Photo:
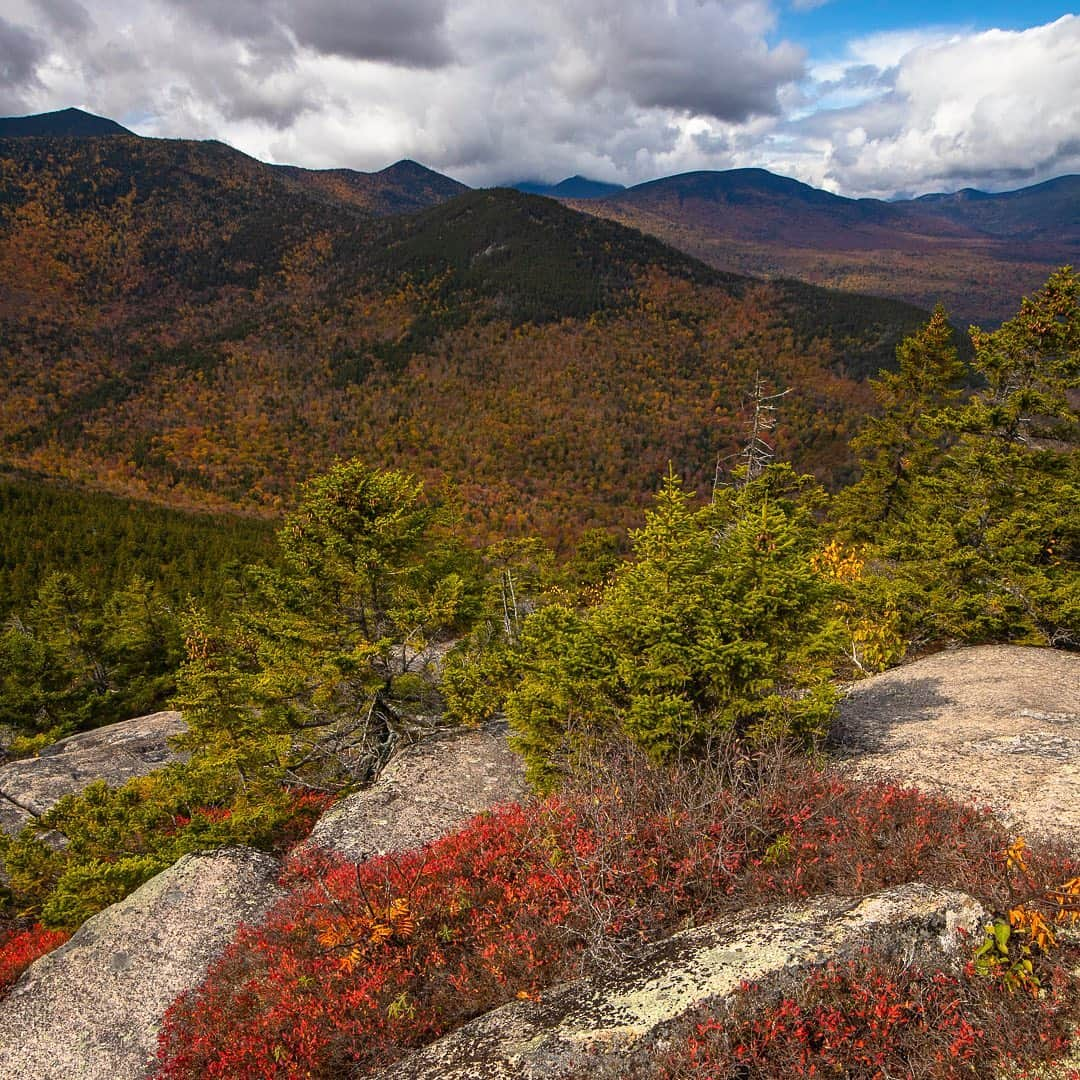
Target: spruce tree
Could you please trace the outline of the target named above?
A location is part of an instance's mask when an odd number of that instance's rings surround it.
[[[524,752],[531,779],[543,787],[558,777],[560,757],[573,744],[617,734],[631,738],[656,758],[700,748],[712,738],[732,733],[756,739],[792,734],[810,739],[825,733],[834,697],[827,681],[831,659],[840,653],[839,625],[834,617],[835,584],[814,564],[821,542],[815,514],[823,495],[808,477],[797,477],[788,466],[772,465],[743,485],[718,489],[711,503],[699,507],[674,475],[667,476],[642,529],[631,534],[633,557],[616,569],[599,603],[581,612],[553,603],[525,621],[519,655],[523,678],[506,702],[516,744]]]
[[[281,567],[251,569],[246,579],[247,594],[223,620],[195,610],[186,620],[187,659],[181,671],[178,701],[190,724],[185,741],[209,767],[227,769],[240,784],[292,782],[332,788],[365,777],[376,767],[392,741],[433,706],[431,647],[467,616],[473,599],[467,569],[471,558],[449,533],[447,508],[425,498],[421,483],[403,472],[375,470],[350,460],[308,483],[279,533]]]
[[[992,332],[971,328],[974,351],[967,400],[954,401],[949,389],[956,375],[955,353],[943,348],[938,313],[925,330],[901,349],[901,374],[877,384],[899,392],[880,397],[886,412],[870,423],[855,444],[863,451],[864,478],[837,500],[835,522],[840,532],[870,541],[868,552],[877,570],[877,599],[898,606],[909,640],[1016,641],[1066,646],[1080,645],[1080,436],[1075,399],[1080,383],[1080,278],[1066,267],[1052,275],[1043,290],[1024,301],[1017,316]]]
[[[903,341],[897,348],[898,369],[894,372],[883,372],[871,383],[880,413],[868,419],[851,444],[858,458],[862,477],[839,496],[835,515],[846,535],[853,539],[867,539],[886,523],[904,515],[909,507],[911,480],[931,469],[951,440],[946,417],[959,400],[961,383],[965,374],[944,309],[939,305],[921,331]]]

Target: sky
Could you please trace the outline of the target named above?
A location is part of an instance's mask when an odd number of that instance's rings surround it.
[[[0,115],[20,115],[74,106],[115,119],[143,136],[220,139],[264,161],[371,171],[408,157],[477,187],[521,179],[556,181],[574,173],[627,185],[688,170],[763,167],[848,196],[898,197],[972,186],[1003,191],[1080,170],[1080,14],[1043,2],[871,3],[852,0],[551,0],[527,4],[495,0],[6,0],[0,12]]]

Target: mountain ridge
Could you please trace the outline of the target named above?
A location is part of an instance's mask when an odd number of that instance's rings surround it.
[[[1005,193],[967,191],[902,200],[851,199],[758,169],[695,172],[657,179],[598,200],[566,200],[575,208],[643,230],[719,268],[764,277],[790,277],[835,288],[890,297],[929,307],[940,301],[960,319],[986,325],[1010,316],[1022,296],[1036,290],[1055,267],[1080,261],[1080,177],[1062,177]]]
[[[0,138],[19,137],[45,137],[62,136],[95,137],[115,135],[134,136],[133,132],[112,120],[72,107],[46,113],[14,117],[0,117]]]
[[[379,216],[417,212],[471,190],[465,185],[410,159],[402,159],[378,171],[365,172],[344,168],[313,170],[291,165],[276,165],[271,167],[313,191],[318,191]]]
[[[897,207],[1004,200],[1015,201],[1067,187],[1069,197],[1077,197],[1080,175],[1066,174],[1030,185],[998,192],[969,187],[952,192],[929,192],[917,196],[887,200],[834,193],[760,166],[717,170],[694,170],[654,178],[631,185],[596,180],[579,173],[554,184],[526,179],[499,185],[527,193],[565,199],[633,199],[662,188],[695,187],[695,194],[701,195],[704,189],[727,190],[801,192],[806,201],[823,205],[868,204]],[[110,133],[145,139],[112,120],[72,107],[51,112],[0,118],[0,137],[97,137]],[[387,179],[394,177],[450,182],[459,191],[470,187],[412,159],[405,158],[376,171],[360,171],[341,166],[318,170],[291,164],[272,165],[278,169],[314,175],[338,174]]]
[[[545,199],[508,190],[470,191],[412,214],[381,215],[220,144],[129,138],[0,140],[0,328],[10,360],[0,375],[0,462],[186,508],[274,512],[301,481],[339,457],[357,454],[458,486],[481,535],[535,532],[564,547],[585,526],[620,527],[637,514],[669,460],[680,462],[695,484],[711,483],[717,452],[730,452],[742,437],[742,397],[758,371],[777,386],[798,385],[777,435],[779,452],[836,483],[852,467],[846,442],[870,400],[864,377],[891,361],[896,343],[925,320],[925,312],[904,304],[833,293],[795,282],[765,283],[711,267],[651,237]]]

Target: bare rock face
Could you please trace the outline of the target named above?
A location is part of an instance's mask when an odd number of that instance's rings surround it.
[[[201,983],[209,966],[231,940],[240,922],[258,921],[280,894],[275,882],[279,868],[272,856],[236,847],[209,854],[186,856],[122,901],[87,921],[65,945],[34,963],[0,1003],[0,1075],[7,1080],[136,1080],[153,1073],[159,1025],[167,1008],[178,994]]]
[[[866,943],[911,960],[932,961],[959,948],[963,933],[972,933],[985,921],[986,913],[974,900],[960,893],[910,884],[865,899],[825,898],[794,906],[735,917],[683,932],[658,944],[620,973],[585,979],[551,990],[538,1002],[514,1002],[485,1015],[377,1075],[381,1080],[556,1080],[583,1068],[600,1052],[609,1063],[667,1024],[708,1000],[732,995],[744,980],[761,981],[802,966],[852,954]]]
[[[119,786],[131,778],[147,774],[180,757],[168,746],[168,739],[187,730],[180,713],[169,711],[132,719],[67,737],[46,748],[35,758],[15,761],[0,767],[0,829],[13,835],[54,805],[65,795],[80,791],[96,780],[103,780],[111,786]]]
[[[449,833],[476,814],[499,804],[520,800],[527,795],[521,759],[509,750],[503,724],[485,728],[448,731],[420,740],[395,757],[372,786],[349,797],[326,813],[315,826],[308,842],[357,861],[380,854],[419,847]]]
[[[983,646],[942,652],[856,683],[843,702],[829,742],[848,769],[860,778],[885,776],[974,804],[991,807],[1023,835],[1049,838],[1080,849],[1080,656],[1044,648],[1008,646]]]

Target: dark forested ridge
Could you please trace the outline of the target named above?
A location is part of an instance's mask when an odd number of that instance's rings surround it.
[[[913,210],[931,209],[937,215],[991,235],[1019,240],[1052,243],[1068,242],[1075,245],[1080,237],[1080,175],[1066,175],[1029,187],[998,193],[990,193],[970,188],[947,194],[935,193],[920,197],[907,205]]]
[[[549,196],[555,198],[578,199],[601,198],[625,190],[623,185],[598,181],[579,175],[567,178],[555,184],[548,184],[538,181],[520,181],[507,185],[525,193]]]
[[[188,508],[276,510],[300,481],[341,456],[358,455],[456,485],[481,535],[537,530],[561,547],[585,527],[623,525],[637,512],[670,459],[702,485],[742,436],[744,394],[759,370],[771,386],[794,388],[778,438],[783,451],[833,484],[851,468],[846,443],[870,398],[861,377],[891,361],[895,344],[924,317],[913,307],[783,282],[766,284],[713,269],[643,234],[516,191],[469,192],[409,216],[339,196],[325,175],[268,167],[221,144],[111,137],[0,140],[0,451],[6,464]],[[404,185],[402,198],[437,183],[437,174],[403,162],[382,179]]]
[[[130,131],[114,121],[76,108],[68,108],[48,113],[14,117],[0,117],[0,138],[17,137],[56,137],[60,136],[91,137],[114,135],[133,135]]]

